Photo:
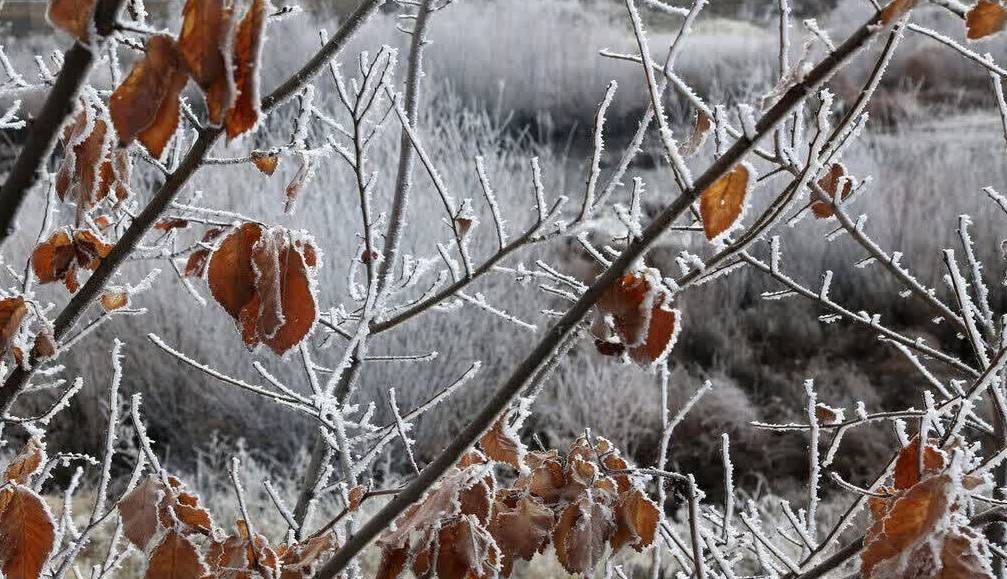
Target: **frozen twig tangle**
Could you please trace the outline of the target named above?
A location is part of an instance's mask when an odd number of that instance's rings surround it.
[[[1,129],[26,131],[0,191],[0,373],[0,431],[7,453],[0,494],[0,569],[4,577],[268,578],[533,576],[533,561],[550,558],[571,575],[608,577],[793,578],[861,576],[866,579],[1005,577],[1007,502],[1007,316],[998,292],[1006,275],[981,259],[984,243],[967,214],[950,223],[957,245],[912,260],[939,264],[937,284],[908,266],[910,256],[877,240],[885,217],[865,214],[860,202],[879,188],[843,160],[870,120],[870,107],[907,34],[917,35],[982,69],[998,116],[1007,120],[1002,65],[967,44],[1003,31],[1007,10],[998,0],[931,1],[962,30],[956,39],[912,21],[923,0],[890,0],[844,37],[809,18],[802,38],[789,0],[774,2],[775,73],[754,102],[715,102],[678,73],[684,48],[708,1],[622,0],[631,49],[591,55],[635,70],[637,83],[603,82],[574,187],[560,187],[551,176],[564,170],[533,154],[521,162],[530,177],[514,192],[492,163],[494,140],[461,163],[438,152],[443,129],[428,111],[438,19],[468,0],[397,0],[391,36],[374,51],[344,51],[385,1],[361,0],[310,58],[269,93],[260,86],[265,54],[282,49],[269,31],[278,19],[305,17],[267,0],[185,0],[175,28],[154,28],[141,0],[49,0],[48,21],[74,42],[52,71],[40,55],[35,83],[0,50]],[[809,301],[826,333],[857,325],[916,372],[922,391],[902,408],[834,408],[813,374],[806,377],[794,422],[753,421],[748,427],[801,441],[803,489],[771,502],[759,500],[728,433],[709,432],[721,483],[712,489],[673,459],[682,425],[693,408],[721,394],[709,381],[678,401],[669,394],[676,345],[688,339],[689,297],[742,270],[773,284],[758,297],[768,302]],[[249,453],[239,452],[217,465],[234,508],[216,509],[158,439],[129,368],[141,346],[185,375],[312,425],[305,456],[258,477]],[[565,442],[530,427],[562,363],[577,355],[649,375],[659,410],[654,456],[640,462],[589,423]],[[836,295],[841,275],[825,269],[814,282],[794,273],[780,231],[827,222],[826,241],[847,238],[862,255],[851,267],[869,269],[960,336],[957,349],[937,344]],[[526,348],[506,372],[486,372],[486,359],[460,360],[427,344],[395,338],[437,316],[463,321],[460,311],[519,333]],[[149,302],[164,284],[178,284],[195,310],[221,313],[231,340],[255,355],[244,372],[195,352],[178,337],[191,330],[185,320],[153,318]],[[294,168],[275,200],[283,216],[268,223],[253,209],[195,189],[195,175],[246,166],[275,181],[282,163]],[[93,455],[53,447],[46,434],[85,394],[101,400],[100,443]],[[880,425],[895,433],[886,464],[866,465],[873,479],[851,479],[836,468],[855,432]],[[419,426],[474,391],[480,404],[429,454]],[[298,218],[317,194],[354,209],[326,232],[299,226]],[[636,91],[644,105],[625,144],[617,145],[609,125],[622,95]],[[869,61],[853,98],[840,103],[833,82],[854,59]],[[448,378],[420,398],[411,394],[416,368],[442,364]],[[494,278],[535,306],[534,318],[484,288]],[[353,187],[333,192],[314,186],[323,170],[346,171]],[[37,204],[41,209],[24,255],[11,240]],[[648,136],[659,152],[653,174],[635,173]],[[673,93],[690,107],[690,126],[677,127],[667,102]],[[97,343],[106,356],[75,369],[72,353]],[[675,33],[666,38],[647,32],[652,18],[674,21]],[[396,367],[396,382],[370,388],[378,366]],[[100,342],[111,328],[128,328],[144,338]],[[1007,199],[990,184],[982,193],[1007,215]],[[438,213],[433,223],[418,223],[417,207],[427,202]],[[464,339],[492,341],[492,332],[460,326]],[[44,93],[41,111],[32,115],[23,98]],[[572,251],[589,263],[587,275],[563,258]],[[394,159],[375,152],[387,137],[397,144]],[[825,507],[833,496],[844,497],[845,511]],[[283,521],[277,533],[264,520]]]

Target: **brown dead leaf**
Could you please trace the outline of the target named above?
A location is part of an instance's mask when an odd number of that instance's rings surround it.
[[[716,181],[712,185],[702,192],[700,199],[700,211],[707,240],[715,240],[733,228],[743,214],[749,189],[750,171],[744,164],[738,164],[728,173]]]
[[[999,0],[979,0],[976,4],[971,7],[966,14],[966,23],[967,39],[976,40],[1001,32],[1007,22],[1007,11]]]
[[[116,290],[104,292],[100,298],[100,302],[104,310],[109,312],[126,307],[129,303],[129,295],[126,291]]]
[[[19,484],[2,490],[5,506],[0,517],[0,560],[3,564],[3,576],[8,579],[39,579],[43,567],[54,547],[55,535],[55,525],[43,499],[28,487]]]
[[[252,249],[262,236],[264,230],[259,224],[247,223],[232,231],[212,254],[207,272],[209,284],[213,298],[234,318],[238,320],[242,310],[252,299],[255,292],[255,274],[251,262]]]
[[[118,508],[123,524],[123,533],[130,542],[141,551],[145,550],[160,526],[158,511],[159,505],[167,493],[161,480],[153,475],[148,475],[137,484],[118,504]]]
[[[917,0],[892,0],[882,11],[880,15],[879,23],[886,26],[892,24],[903,16],[917,4]]]
[[[190,579],[202,577],[207,572],[207,567],[203,562],[195,543],[177,531],[169,531],[164,537],[151,554],[144,579]]]
[[[21,450],[17,456],[10,463],[5,471],[4,478],[7,482],[12,482],[23,485],[28,484],[29,480],[37,471],[45,460],[45,451],[44,446],[39,438],[32,437]]]
[[[683,156],[688,157],[698,152],[706,140],[712,127],[712,122],[709,116],[701,110],[698,110],[694,121],[693,130],[689,140],[681,146],[680,151]]]
[[[114,91],[109,102],[110,113],[121,144],[126,145],[138,138],[152,156],[158,159],[178,126],[179,108],[179,96],[187,81],[187,77],[184,64],[173,37],[166,34],[157,34],[150,37],[147,43],[145,56],[136,63],[127,77]]]
[[[234,82],[238,92],[233,107],[228,110],[226,118],[227,139],[234,139],[257,125],[260,114],[260,104],[258,71],[266,19],[266,0],[254,0],[238,25],[235,36],[233,61],[234,71]]]
[[[607,507],[585,496],[563,509],[552,532],[552,536],[557,558],[567,572],[577,575],[589,575],[604,555],[606,543],[615,529],[612,511]]]
[[[555,517],[552,510],[533,497],[524,497],[517,500],[515,506],[510,507],[501,502],[497,502],[490,528],[491,533],[502,553],[503,576],[509,576],[515,560],[529,560],[548,544]]]
[[[506,416],[499,419],[480,439],[479,446],[490,459],[508,464],[519,470],[523,467],[523,457],[527,450],[523,443],[506,426]]]
[[[660,521],[660,512],[656,504],[648,498],[638,489],[633,489],[620,495],[616,508],[616,529],[611,538],[611,544],[613,551],[620,549],[624,545],[631,545],[636,551],[641,552],[652,544],[656,535],[657,526]]]
[[[919,438],[916,437],[906,446],[901,449],[897,458],[894,470],[894,482],[896,490],[905,490],[917,484],[925,475],[937,473],[943,470],[946,464],[944,455],[939,449],[939,442],[935,440],[929,440],[924,449],[923,460],[923,472],[921,473],[919,467]]]
[[[0,299],[0,355],[6,352],[10,345],[11,341],[20,329],[23,321],[28,312],[27,304],[22,296],[17,296],[8,298]]]
[[[205,94],[210,124],[220,126],[224,121],[225,115],[234,103],[234,79],[225,59],[226,49],[233,43],[232,7],[223,0],[187,0],[183,10],[183,22],[178,41],[178,45],[192,77]]]
[[[263,151],[253,151],[251,154],[251,159],[258,170],[265,175],[270,176],[274,173],[278,165],[279,159],[279,154]]]
[[[844,179],[846,176],[846,170],[844,165],[840,163],[834,163],[830,167],[828,172],[821,178],[817,182],[818,186],[827,193],[832,200],[836,199],[839,192],[840,183],[842,183],[842,192],[839,198],[842,200],[846,200],[852,192],[852,182],[848,179]],[[835,213],[833,207],[819,199],[815,199],[811,204],[811,208],[816,218],[821,219],[832,217]]]
[[[47,18],[53,26],[70,34],[82,42],[89,42],[90,33],[93,23],[97,0],[50,0],[47,12]]]

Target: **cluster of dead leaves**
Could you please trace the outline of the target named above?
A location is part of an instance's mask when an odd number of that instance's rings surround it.
[[[148,558],[144,579],[171,579],[185,577],[204,579],[249,579],[253,577],[272,577],[280,579],[305,579],[311,576],[322,557],[336,547],[332,533],[314,536],[300,543],[283,544],[273,549],[265,537],[257,533],[252,537],[244,521],[237,521],[235,534],[228,534],[214,525],[210,512],[200,504],[199,498],[175,477],[148,475],[120,501],[118,507],[123,523],[123,531],[128,540]]]
[[[79,212],[90,210],[107,197],[113,189],[117,201],[124,201],[130,194],[130,181],[132,169],[130,157],[125,150],[114,147],[113,139],[103,112],[88,104],[83,104],[80,110],[62,131],[61,142],[65,152],[56,171],[55,189],[60,201],[76,200]]]
[[[528,561],[552,544],[562,566],[572,574],[589,574],[610,547],[613,552],[627,545],[641,552],[653,543],[661,513],[626,472],[629,466],[610,442],[599,437],[592,444],[585,436],[574,442],[565,458],[555,452],[528,451],[514,435],[499,423],[479,441],[484,452],[472,451],[424,499],[412,506],[378,542],[383,555],[377,579],[394,579],[408,568],[418,577],[438,576],[443,579],[476,579],[495,576],[510,576],[517,561]],[[517,467],[519,475],[511,487],[502,487],[493,475],[494,460]]]
[[[166,33],[153,34],[148,38],[143,56],[133,66],[127,77],[112,93],[109,103],[110,117],[120,144],[125,145],[137,140],[155,157],[159,158],[178,127],[180,108],[180,95],[190,78],[199,86],[205,96],[210,125],[225,127],[230,140],[257,126],[261,114],[258,70],[267,16],[267,0],[253,0],[239,20],[232,2],[225,0],[187,0],[183,12],[182,28],[178,38]],[[53,24],[83,41],[87,41],[96,0],[52,0],[48,14]],[[103,138],[108,128],[104,126],[99,134],[90,138]]]
[[[32,438],[4,471],[4,483],[0,493],[0,560],[3,576],[9,579],[38,579],[54,547],[55,541],[55,527],[52,516],[42,497],[29,486],[32,479],[46,460],[45,449],[40,440]]]
[[[108,244],[98,234],[86,229],[73,230],[67,226],[59,229],[46,240],[36,246],[32,255],[32,268],[40,283],[44,284],[61,281],[71,293],[79,288],[78,274],[81,269],[95,270],[103,258],[107,256],[112,249],[112,245]]]
[[[883,497],[872,497],[869,502],[874,521],[865,538],[861,561],[861,573],[865,579],[938,579],[993,578],[988,545],[983,534],[968,526],[963,503],[964,493],[986,484],[980,477],[963,473],[960,466],[950,464],[947,454],[937,446],[938,441],[930,439],[921,450],[918,437],[899,452],[891,486],[882,489]]]
[[[244,343],[251,349],[262,342],[281,356],[302,341],[310,332],[318,317],[313,281],[319,262],[314,242],[302,233],[295,233],[279,227],[267,228],[255,223],[247,223],[235,228],[210,255],[193,253],[185,271],[194,276],[205,270],[213,298],[236,320]]]
[[[671,308],[667,293],[663,291],[659,271],[651,269],[641,269],[634,273],[626,274],[609,287],[598,300],[596,316],[591,330],[596,339],[596,347],[603,355],[621,355],[625,353],[638,364],[649,365],[665,359],[676,342],[681,322],[681,311]]]

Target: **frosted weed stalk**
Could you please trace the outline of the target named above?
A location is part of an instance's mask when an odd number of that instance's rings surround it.
[[[0,392],[5,434],[29,440],[8,466],[0,493],[3,571],[7,577],[84,576],[78,560],[99,527],[112,529],[90,576],[114,576],[130,556],[145,561],[147,577],[256,575],[261,577],[360,576],[360,552],[375,540],[381,557],[377,576],[483,577],[512,574],[548,546],[568,573],[627,576],[613,555],[628,549],[649,553],[654,577],[668,564],[684,577],[821,577],[857,560],[863,577],[1004,576],[1003,490],[1007,482],[1007,410],[1002,373],[1007,360],[1006,317],[997,313],[964,216],[957,225],[962,249],[943,251],[947,289],[927,287],[902,262],[902,254],[873,242],[866,216],[850,212],[871,181],[846,171],[842,155],[868,122],[867,106],[906,32],[930,38],[986,69],[1003,115],[1002,68],[991,58],[911,21],[916,1],[893,0],[840,43],[810,20],[803,46],[795,46],[789,4],[780,0],[778,79],[760,101],[732,108],[709,104],[675,73],[677,58],[706,1],[681,9],[656,0],[647,3],[682,20],[663,63],[655,62],[636,1],[624,2],[638,50],[600,56],[637,64],[649,105],[630,143],[610,168],[604,163],[606,115],[621,88],[611,82],[597,110],[581,199],[573,201],[546,189],[541,160],[530,158],[529,218],[501,202],[482,157],[470,160],[480,186],[469,198],[451,189],[422,125],[423,67],[431,22],[452,0],[403,1],[398,30],[410,38],[406,55],[386,47],[337,60],[340,50],[382,2],[365,0],[308,62],[271,93],[261,97],[257,72],[270,21],[293,13],[260,0],[226,6],[218,0],[187,0],[178,36],[151,28],[141,2],[97,0],[83,20],[75,2],[52,1],[51,22],[77,39],[54,74],[40,58],[41,80],[34,85],[2,58],[4,96],[48,88],[48,97],[0,191],[0,218],[12,226],[24,197],[36,191],[48,196],[32,256],[6,256],[0,341],[10,360]],[[773,514],[735,489],[730,437],[721,439],[725,505],[710,505],[691,474],[667,470],[675,428],[708,385],[686,402],[668,401],[668,357],[689,314],[675,307],[677,297],[743,268],[763,272],[781,285],[764,299],[808,298],[823,307],[822,323],[864,325],[908,358],[928,385],[917,408],[879,412],[859,404],[850,417],[818,400],[814,380],[806,381],[806,422],[754,426],[809,437],[807,501],[796,510],[784,501]],[[234,320],[239,340],[299,367],[301,380],[280,379],[256,361],[245,377],[232,376],[184,353],[156,329],[147,336],[160,351],[212,379],[312,420],[318,431],[305,472],[288,472],[292,485],[254,480],[238,455],[225,466],[236,512],[214,512],[163,464],[144,422],[140,396],[120,399],[125,344],[114,341],[105,442],[100,458],[46,448],[45,429],[85,386],[58,358],[112,318],[145,314],[137,302],[164,271],[185,285],[195,303],[222,307]],[[397,394],[407,383],[387,386],[388,423],[377,422],[379,399],[366,399],[360,386],[371,363],[438,363],[436,351],[371,355],[374,338],[438,311],[449,315],[462,307],[502,319],[537,339],[537,344],[438,455],[424,465],[413,451],[415,422],[460,390],[485,382],[477,359],[423,403],[407,408]],[[527,445],[520,432],[561,358],[587,339],[602,354],[652,370],[662,404],[660,455],[653,466],[633,466],[610,441],[588,430],[563,452]],[[850,237],[867,255],[858,264],[890,277],[964,337],[967,355],[935,346],[885,324],[878,315],[850,309],[830,298],[831,271],[813,287],[786,274],[784,249],[773,228],[799,226],[802,219],[826,219],[837,225],[827,238]],[[281,161],[299,167],[279,202],[293,215],[321,164],[341,163],[353,173],[357,211],[351,255],[329,254],[321,234],[258,221],[237,207],[216,207],[186,186],[192,174],[222,165],[250,164],[270,176]],[[830,468],[848,431],[872,422],[892,423],[902,444],[871,484],[858,487]],[[886,41],[857,98],[837,117],[827,81],[876,36]],[[575,239],[603,273],[584,281],[541,259],[531,267],[511,262],[516,254],[563,239]],[[505,310],[477,289],[490,276],[514,280],[515,289],[556,304],[529,321]],[[1000,32],[1005,8],[984,0],[971,9],[935,1],[952,18],[964,18],[969,39]],[[665,181],[625,184],[644,139],[653,129],[664,155]],[[419,194],[431,194],[443,212],[437,237],[406,244],[412,205]],[[673,230],[709,242],[678,255],[678,273],[648,267],[647,256]],[[669,90],[679,92],[696,110],[692,136],[678,140],[663,107]],[[399,160],[393,170],[370,162],[369,148],[383,131],[399,134]],[[411,469],[401,486],[376,477],[379,459],[401,448]],[[833,483],[854,500],[834,521],[820,508],[822,480]],[[277,109],[290,117],[289,138],[263,144],[255,128]],[[86,474],[97,482],[90,514],[81,527],[71,508]],[[346,265],[346,296],[324,295],[317,272]],[[64,284],[72,297],[61,305],[39,302],[34,284]],[[679,193],[646,223],[642,200],[659,188]],[[682,497],[688,523],[683,534],[664,513],[669,491]],[[284,520],[283,536],[265,536],[255,513],[267,506]],[[39,415],[19,416],[16,403],[55,391],[53,404]],[[108,64],[116,90],[98,90],[85,80],[94,63]],[[713,164],[697,174],[686,162],[709,139],[715,151]],[[160,266],[131,281],[119,267],[138,258]],[[161,183],[151,195],[134,189],[133,173],[153,173]],[[343,508],[327,521],[315,516],[319,501],[336,496]],[[13,129],[27,124],[15,100],[0,121]],[[40,492],[63,494],[62,513],[54,514],[41,498]],[[853,519],[867,506],[873,522],[858,539]],[[181,94],[190,79],[203,95],[205,110]],[[113,462],[132,465],[124,485],[113,479]],[[602,236],[596,224],[611,214],[619,225]],[[120,51],[138,57],[129,70],[120,69]],[[1007,212],[1007,201],[991,187],[987,195]],[[387,204],[374,193],[385,182],[391,190]],[[58,139],[55,173],[45,165]],[[757,210],[753,197],[773,190]]]

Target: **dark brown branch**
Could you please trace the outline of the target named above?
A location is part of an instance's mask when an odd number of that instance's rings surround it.
[[[137,216],[109,254],[61,312],[54,323],[54,336],[57,343],[65,337],[80,318],[87,307],[97,299],[107,282],[132,252],[143,237],[169,206],[194,173],[200,168],[205,157],[221,134],[223,128],[204,128],[180,165],[168,178],[142,212]],[[309,82],[345,45],[350,38],[376,10],[383,0],[362,0],[359,6],[324,47],[298,71],[262,101],[262,112],[267,113]],[[29,370],[20,365],[10,373],[0,389],[0,415],[7,414],[19,393],[23,390],[34,372],[35,364],[31,364]]]
[[[16,217],[28,193],[37,181],[41,171],[53,151],[60,129],[75,108],[78,95],[90,73],[96,59],[95,51],[102,45],[101,39],[113,32],[118,13],[125,0],[101,0],[96,7],[95,26],[99,39],[94,39],[90,47],[78,40],[64,54],[64,64],[38,116],[32,121],[24,144],[9,174],[0,191],[0,247],[16,229]]]
[[[620,256],[549,331],[531,353],[499,388],[479,413],[419,475],[364,525],[314,576],[319,579],[332,578],[341,572],[360,551],[412,504],[422,497],[495,421],[543,364],[548,361],[567,336],[583,319],[608,287],[632,267],[635,262],[652,247],[666,230],[684,213],[703,191],[728,172],[756,146],[757,141],[767,135],[801,102],[837,70],[882,28],[879,24],[880,13],[855,31],[845,42],[810,71],[802,81],[791,88],[757,123],[755,134],[743,136],[668,207],[661,212],[636,241],[630,244]]]

